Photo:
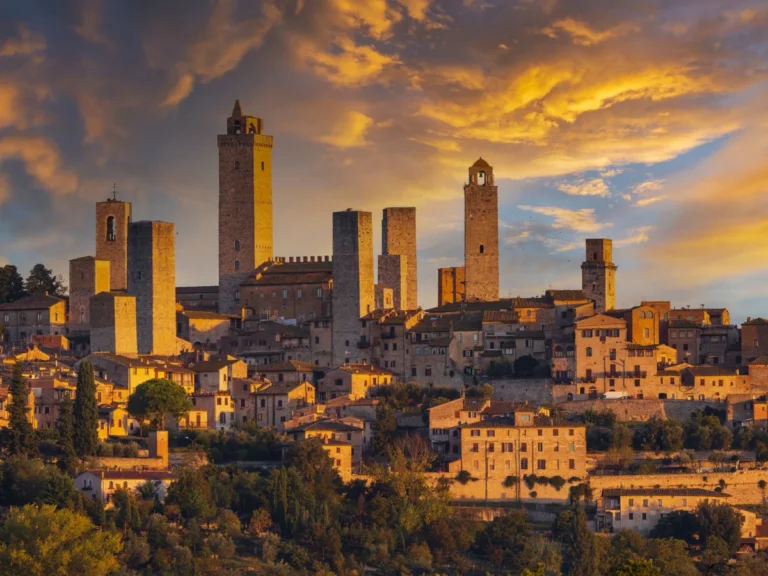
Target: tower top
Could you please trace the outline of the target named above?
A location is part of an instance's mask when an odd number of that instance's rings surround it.
[[[469,185],[489,186],[494,186],[493,167],[481,157],[469,168]]]
[[[241,105],[239,99],[236,100],[232,111],[232,115],[227,119],[227,134],[263,134],[263,121],[261,118],[245,115],[243,114]]]

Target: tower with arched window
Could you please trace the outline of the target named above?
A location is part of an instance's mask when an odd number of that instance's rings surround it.
[[[484,159],[480,158],[469,168],[469,181],[464,187],[465,215],[465,297],[467,301],[496,301],[499,297],[499,260],[498,237],[498,188],[494,183],[493,169]]]
[[[612,239],[586,239],[586,258],[582,265],[582,289],[587,298],[593,301],[597,312],[601,313],[615,308],[615,278],[617,267],[612,261]]]
[[[109,290],[127,290],[128,231],[131,220],[132,207],[131,203],[112,199],[96,203],[96,259],[109,261],[110,285]]]
[[[231,115],[227,120],[226,134],[218,135],[219,163],[219,310],[224,313],[238,312],[240,307],[239,296],[240,286],[258,266],[273,258],[272,187],[272,153],[273,137],[263,133],[263,122],[261,118],[244,115],[239,100],[235,104]]]

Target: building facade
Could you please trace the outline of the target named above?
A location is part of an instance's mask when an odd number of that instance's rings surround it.
[[[404,309],[414,309],[418,308],[416,218],[416,208],[410,207],[391,207],[383,209],[382,228],[382,254],[384,258],[384,277],[382,277],[382,258],[379,259],[379,284],[394,288],[395,308]],[[396,261],[386,259],[387,256],[403,256],[399,271]],[[401,283],[405,285],[403,290]]]

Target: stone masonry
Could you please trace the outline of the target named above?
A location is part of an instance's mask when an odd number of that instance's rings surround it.
[[[416,309],[418,305],[416,219],[416,208],[410,207],[392,207],[383,209],[382,228],[382,255],[400,255],[405,256],[406,273],[405,282],[407,289],[399,298],[397,295],[397,286],[386,284],[395,289],[396,308],[403,309]],[[385,284],[381,278],[381,267],[379,273],[379,284]]]
[[[118,292],[102,292],[97,294],[90,299],[91,341],[91,352],[108,352],[120,355],[133,356],[137,355],[137,331],[136,296]]]
[[[612,261],[612,239],[586,239],[586,258],[582,265],[582,288],[585,295],[595,303],[595,309],[599,313],[615,309],[615,276],[617,267]]]
[[[128,241],[129,227],[131,222],[132,208],[130,203],[110,199],[96,204],[96,258],[100,260],[108,260],[110,264],[110,290],[126,290],[128,283],[127,275],[128,263]]]
[[[464,188],[465,210],[465,292],[467,301],[496,301],[499,297],[499,260],[498,237],[498,187],[494,185],[493,168],[481,157],[469,169],[469,182]]]
[[[403,255],[380,255],[378,258],[378,283],[380,286],[390,288],[393,294],[393,304],[396,309],[408,309],[408,286],[407,288],[408,274],[407,266],[408,257]]]
[[[438,268],[438,298],[437,305],[442,306],[446,304],[454,303],[463,301],[465,285],[465,267],[453,267],[449,268]]]
[[[372,217],[371,212],[348,211],[333,213],[333,270],[334,286],[332,299],[333,311],[332,357],[334,366],[355,361],[362,357],[358,344],[361,328],[360,318],[374,309],[375,302],[374,281]]]
[[[138,351],[142,354],[171,355],[176,354],[175,262],[175,235],[173,223],[153,221],[139,221],[131,224],[129,238],[129,273],[128,292],[136,297]]]
[[[240,308],[240,286],[259,265],[273,258],[272,181],[272,155],[273,137],[263,134],[263,121],[259,118],[243,115],[239,101],[236,101],[231,117],[227,121],[227,133],[218,137],[219,161],[219,310],[223,313],[238,313]]]
[[[110,262],[106,260],[100,260],[90,256],[70,260],[69,275],[69,293],[70,309],[68,323],[69,332],[86,331],[90,330],[90,298],[96,294],[110,291]]]

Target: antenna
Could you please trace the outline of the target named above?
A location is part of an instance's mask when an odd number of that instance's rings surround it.
[[[116,200],[116,183],[113,183],[113,200]]]

